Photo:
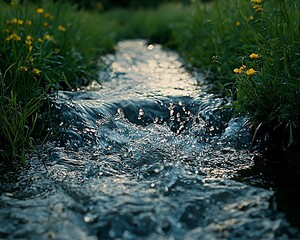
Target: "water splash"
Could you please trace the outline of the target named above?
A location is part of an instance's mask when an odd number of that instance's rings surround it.
[[[249,169],[254,163],[254,154],[249,151],[250,136],[246,119],[240,118],[230,119],[230,112],[221,106],[227,105],[227,100],[219,98],[205,92],[205,88],[197,84],[203,80],[192,75],[184,69],[179,57],[173,52],[163,51],[159,45],[148,45],[143,41],[124,41],[119,44],[116,55],[108,55],[103,59],[111,68],[99,74],[106,79],[101,90],[94,91],[70,92],[60,92],[54,102],[58,133],[40,149],[39,154],[30,159],[30,167],[17,175],[9,174],[2,177],[0,191],[0,238],[57,239],[245,239],[276,239],[299,238],[299,231],[291,227],[283,215],[272,208],[273,191],[255,187],[233,180],[239,171]]]

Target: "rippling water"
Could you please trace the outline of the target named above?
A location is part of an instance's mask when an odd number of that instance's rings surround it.
[[[109,67],[99,74],[104,81],[102,87],[92,86],[90,91],[68,92],[59,92],[53,104],[58,134],[52,136],[30,160],[30,167],[19,173],[6,174],[1,181],[0,196],[0,238],[19,239],[296,239],[300,237],[298,230],[290,226],[284,215],[276,210],[273,190],[255,187],[234,179],[240,172],[251,168],[254,164],[254,154],[249,151],[250,136],[246,119],[240,118],[230,118],[230,111],[224,107],[229,103],[225,100],[206,93],[203,76],[187,72],[176,53],[162,50],[159,45],[147,45],[144,40],[120,42],[115,55],[105,56],[102,60]]]

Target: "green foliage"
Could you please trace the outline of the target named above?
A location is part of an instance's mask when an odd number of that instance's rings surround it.
[[[40,110],[46,104],[47,96],[51,91],[64,88],[75,88],[82,85],[81,79],[90,80],[91,65],[78,50],[78,46],[83,44],[76,40],[77,33],[76,18],[63,18],[61,9],[68,11],[75,11],[68,5],[44,5],[43,8],[31,4],[21,5],[15,4],[11,5],[7,5],[2,2],[0,4],[0,12],[1,16],[0,23],[0,40],[1,44],[0,53],[0,98],[1,102],[0,109],[0,153],[1,161],[25,159],[25,149],[29,149],[32,144],[32,136],[36,129],[36,121],[46,115],[48,115]]]
[[[146,0],[66,0],[69,2],[75,4],[80,8],[89,9],[96,9],[100,11],[104,11],[111,10],[115,8],[140,9],[155,8],[162,4],[167,3],[179,3],[183,4],[190,3],[190,0],[150,0],[152,1]]]
[[[214,76],[213,82],[226,92],[231,94],[234,101],[233,106],[238,113],[250,114],[253,123],[258,126],[261,122],[268,130],[273,130],[280,125],[289,130],[290,134],[290,145],[293,139],[292,134],[299,132],[300,118],[300,81],[299,77],[300,73],[299,63],[300,59],[299,47],[300,14],[298,10],[300,6],[299,0],[285,0],[263,1],[256,0],[248,1],[243,0],[225,1],[213,1],[207,4],[199,4],[195,13],[184,29],[173,31],[173,42],[188,62],[201,69],[213,72]],[[258,58],[249,58],[252,53],[258,54]]]
[[[254,17],[255,21],[245,27],[244,31],[251,32],[252,38],[244,43],[242,59],[247,68],[253,68],[256,72],[250,76],[246,71],[236,75],[238,95],[237,96],[236,109],[243,113],[250,112],[252,117],[253,122],[258,124],[262,122],[267,128],[273,130],[279,126],[289,131],[290,135],[288,144],[291,145],[294,139],[293,132],[299,131],[300,117],[300,64],[299,66],[300,56],[299,52],[300,46],[299,38],[300,36],[300,14],[298,10],[300,6],[299,1],[291,0],[265,1],[267,2],[254,1],[261,11],[253,10]],[[259,55],[257,58],[251,58],[251,50]],[[240,10],[241,18],[244,18],[244,12]],[[243,9],[242,6],[247,7],[241,4],[240,9]]]

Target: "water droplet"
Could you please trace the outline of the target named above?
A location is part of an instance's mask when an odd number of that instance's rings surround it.
[[[90,223],[94,222],[97,218],[97,216],[91,213],[87,213],[84,217],[84,222],[89,223]]]
[[[154,49],[154,47],[151,43],[149,46],[148,44],[148,48],[147,46],[148,50],[150,50],[150,51]]]
[[[122,109],[120,107],[119,109],[118,107],[117,112],[118,117],[124,117],[124,113]]]
[[[139,121],[144,115],[144,113],[143,109],[139,109],[138,116]]]

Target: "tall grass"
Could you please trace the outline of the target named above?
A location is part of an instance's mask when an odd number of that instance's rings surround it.
[[[18,4],[8,5],[0,2],[0,15],[1,13],[0,26],[1,31],[0,36],[1,47],[0,50],[0,98],[1,102],[0,109],[0,152],[1,162],[8,160],[18,162],[20,159],[25,162],[25,154],[32,144],[34,132],[37,132],[37,121],[43,122],[45,116],[48,112],[43,109],[47,109],[47,96],[54,90],[65,88],[71,89],[76,87],[82,85],[82,79],[90,79],[90,65],[78,49],[79,46],[77,32],[76,18],[64,18],[61,10],[71,11],[69,5],[64,6],[51,4],[40,7],[31,4],[19,5]]]
[[[253,74],[245,73],[238,73],[236,77],[238,94],[237,95],[236,109],[243,113],[250,112],[253,120],[258,124],[263,123],[266,128],[273,130],[277,128],[281,128],[289,132],[289,140],[288,145],[292,145],[295,135],[292,131],[299,131],[300,117],[300,43],[299,39],[300,35],[300,2],[293,0],[279,0],[275,1],[253,1],[252,7],[256,8],[255,13],[256,20],[252,24],[248,24],[246,29],[252,34],[252,41],[246,41],[247,47],[254,43],[255,47],[251,49],[256,55],[252,54],[246,47],[243,51],[243,60],[239,63],[245,65],[249,68],[253,68]],[[240,7],[241,18],[244,18],[243,12]]]
[[[231,94],[233,99],[233,106],[238,113],[245,114],[250,114],[254,126],[264,126],[268,132],[280,128],[289,135],[289,142],[284,144],[291,145],[296,137],[299,141],[300,109],[300,64],[300,43],[299,39],[300,27],[300,2],[296,0],[276,0],[272,1],[248,0],[224,0],[222,1],[213,1],[207,4],[199,4],[195,14],[190,20],[190,24],[180,31],[174,31],[174,40],[175,44],[187,61],[200,68],[213,72],[215,77],[213,81],[225,92]]]

